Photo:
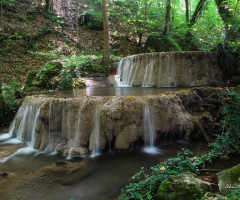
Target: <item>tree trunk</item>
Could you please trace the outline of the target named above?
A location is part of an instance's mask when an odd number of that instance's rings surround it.
[[[194,12],[190,22],[189,26],[193,26],[194,25],[201,14],[203,9],[204,3],[205,5],[206,0],[200,0]]]
[[[200,0],[198,3],[196,8],[193,14],[191,19],[189,19],[188,24],[188,28],[189,28],[185,35],[185,43],[188,44],[188,49],[186,50],[198,50],[198,48],[192,40],[194,37],[191,32],[190,30],[194,25],[201,14],[203,9],[204,3],[205,5],[206,0]]]
[[[166,5],[166,9],[165,20],[165,24],[164,28],[163,35],[167,35],[169,34],[170,26],[170,22],[171,8],[171,0],[167,0]]]
[[[104,33],[104,37],[103,54],[103,61],[102,59],[103,64],[107,66],[108,65],[110,64],[110,56],[109,39],[110,38],[109,33],[108,18],[107,11],[107,7],[106,3],[107,4],[106,0],[102,0],[102,9],[103,21]]]
[[[2,33],[4,33],[4,28],[3,15],[3,0],[1,0],[1,23]]]
[[[50,13],[54,13],[54,0],[50,0],[49,3],[49,8],[48,12]]]
[[[230,9],[228,0],[215,0],[216,4],[217,5],[219,14],[223,22],[226,33],[226,39],[228,40],[235,41],[237,39],[234,33],[235,32],[239,32],[236,30],[234,30],[234,26],[239,24],[239,19],[235,18],[231,11],[228,9]],[[239,2],[238,0],[237,4]],[[231,28],[232,26],[233,28]]]
[[[53,0],[46,0],[45,3],[46,1],[45,10],[49,13],[53,13],[53,8],[54,4]]]
[[[189,20],[189,0],[185,0],[186,14],[186,21],[188,24]]]
[[[236,6],[235,5],[234,16],[238,15],[237,14],[237,11],[240,0],[238,0]]]

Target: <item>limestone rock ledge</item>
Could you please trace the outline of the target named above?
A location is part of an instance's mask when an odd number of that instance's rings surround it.
[[[180,135],[184,135],[185,139],[188,140],[198,134],[202,134],[198,126],[198,120],[207,124],[213,120],[209,112],[204,111],[202,108],[203,101],[205,97],[200,97],[195,90],[189,90],[181,92],[139,97],[138,96],[118,97],[93,97],[71,98],[67,99],[61,98],[51,98],[32,96],[25,99],[14,120],[11,127],[12,135],[17,137],[25,142],[29,142],[35,149],[59,152],[65,156],[69,155],[74,156],[82,156],[97,148],[101,150],[107,148],[110,144],[117,150],[125,150],[129,148],[134,141],[144,139],[144,111],[147,106],[152,113],[150,117],[153,119],[153,128],[155,131],[155,139],[165,138],[170,135],[178,139]],[[213,90],[213,93],[217,91],[218,90]]]

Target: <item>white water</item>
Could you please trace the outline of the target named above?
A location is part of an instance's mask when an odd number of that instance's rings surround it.
[[[144,116],[143,120],[144,126],[144,138],[145,144],[144,151],[147,153],[156,154],[154,153],[159,153],[159,151],[154,145],[154,141],[156,136],[155,133],[155,129],[154,118],[153,114],[147,105],[146,105],[144,109]]]
[[[37,152],[37,150],[35,150],[31,147],[24,147],[26,148],[21,148],[16,151],[15,153],[10,156],[3,158],[5,159],[0,160],[0,163],[4,163],[8,161],[10,159],[16,156],[23,155],[27,155],[32,154]]]
[[[24,142],[28,142],[30,147],[34,148],[33,147],[35,142],[35,131],[37,123],[38,118],[40,113],[41,105],[39,108],[36,106],[31,106],[27,105],[26,107],[22,109],[20,107],[21,112],[17,114],[14,120],[15,120],[13,123],[14,129],[16,128],[18,129],[13,131],[16,132],[17,139]],[[18,128],[16,127],[15,126],[16,120],[21,120],[21,121]],[[13,130],[10,130],[10,135],[12,135]]]
[[[68,154],[67,159],[70,160],[72,159],[72,153],[75,148],[79,146],[79,137],[80,133],[81,119],[81,107],[79,107],[79,109],[77,117],[77,123],[75,124],[74,135],[74,141],[73,145],[70,149]]]
[[[5,134],[0,135],[0,140],[4,140],[10,138],[11,137],[9,133],[5,133]]]
[[[100,155],[100,139],[99,135],[100,123],[99,125],[100,117],[100,112],[99,108],[96,108],[95,115],[95,121],[94,128],[92,134],[94,134],[94,149],[91,156],[94,157]]]
[[[120,81],[120,86],[152,86],[156,87],[177,86],[191,86],[196,80],[196,83],[206,85],[204,84],[208,84],[201,81],[204,80],[217,80],[221,79],[219,67],[215,64],[215,55],[210,53],[204,52],[161,52],[157,53],[151,53],[135,55],[129,56],[124,58],[119,62],[116,79],[116,83]]]
[[[35,142],[35,138],[37,122],[38,121],[41,108],[44,102],[40,102],[42,103],[39,106],[35,105],[31,105],[23,103],[23,104],[19,109],[12,123],[11,124],[10,129],[8,134],[4,134],[0,136],[0,140],[7,140],[2,143],[3,144],[9,144],[14,145],[26,142],[27,146],[27,147],[19,149],[19,150],[12,155],[7,157],[2,160],[1,161],[1,162],[5,162],[11,158],[17,155],[28,154],[38,151],[33,149]],[[11,137],[16,136],[16,139]],[[17,128],[16,124],[18,124]]]

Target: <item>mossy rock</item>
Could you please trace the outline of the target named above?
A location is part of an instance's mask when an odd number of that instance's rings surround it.
[[[180,47],[175,40],[171,37],[167,35],[156,34],[152,34],[150,35],[149,35],[145,43],[145,44],[144,50],[147,52],[162,52],[177,51],[181,51],[181,49]]]
[[[235,89],[233,90],[239,94],[240,94],[240,85],[238,85],[234,88]]]
[[[41,82],[37,81],[37,72],[35,71],[31,71],[33,72],[28,73],[27,77],[23,91],[23,92],[29,94],[27,93],[31,93],[35,92],[40,91],[40,83]]]
[[[76,88],[74,89],[79,88],[77,89],[81,88],[85,88],[86,87],[85,80],[86,79],[81,78],[77,80],[74,80],[73,83],[73,88]]]
[[[218,179],[219,191],[223,194],[227,194],[231,192],[231,190],[237,189],[240,184],[240,163],[239,165],[232,167],[234,168],[224,170],[218,173],[217,174]]]
[[[223,200],[227,200],[227,197],[225,197],[222,195],[218,194],[214,194],[210,192],[208,192],[199,200],[221,200],[219,199]]]
[[[48,63],[42,68],[41,69],[36,76],[37,76],[37,81],[39,81],[41,89],[53,89],[57,88],[58,82],[57,83],[57,78],[60,74],[62,69],[63,69],[63,65],[59,62],[57,61],[53,61]]]
[[[25,86],[25,87],[29,87],[34,86],[34,80],[36,80],[37,71],[31,71],[33,72],[29,72],[26,79]]]
[[[158,194],[157,192],[156,199],[163,200],[177,200],[175,199],[182,200],[186,200],[199,199],[207,192],[211,190],[211,186],[209,182],[203,181],[194,174],[189,172],[187,172],[177,175],[171,176],[167,179],[163,181],[159,187]]]

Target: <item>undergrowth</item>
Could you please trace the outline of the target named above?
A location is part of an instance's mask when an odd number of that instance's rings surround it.
[[[191,150],[183,149],[177,153],[177,156],[173,158],[169,158],[166,162],[162,162],[155,166],[150,168],[150,172],[148,174],[146,169],[143,168],[130,179],[131,183],[126,186],[121,190],[121,194],[118,200],[139,199],[145,199],[149,200],[154,199],[161,182],[168,178],[171,175],[175,175],[184,172],[192,172],[198,174],[201,168],[204,168],[207,162],[212,163],[213,158],[222,157],[227,157],[231,153],[237,152],[240,153],[240,123],[239,125],[240,117],[240,96],[237,92],[233,91],[229,91],[225,92],[222,92],[220,96],[223,105],[223,109],[222,113],[223,117],[221,121],[222,127],[220,133],[216,134],[216,140],[210,144],[211,149],[209,152],[205,153],[200,156],[191,158],[192,154]],[[236,195],[239,199],[239,191],[230,195],[232,195],[230,199],[235,199]]]

